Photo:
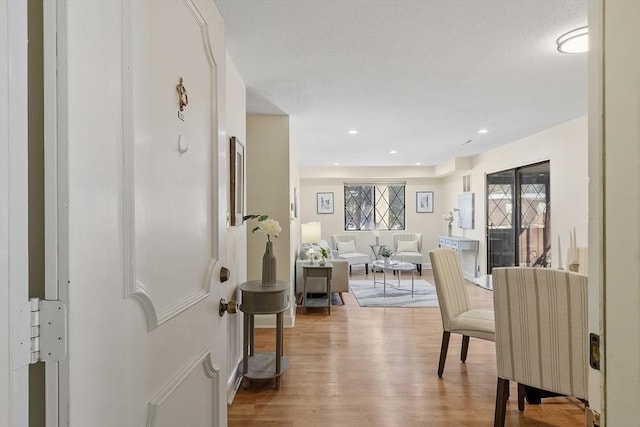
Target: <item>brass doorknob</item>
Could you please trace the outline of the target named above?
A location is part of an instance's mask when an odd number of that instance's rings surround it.
[[[219,304],[219,316],[222,317],[226,311],[227,313],[233,314],[237,312],[238,304],[235,300],[231,300],[228,302],[223,298],[221,298]]]
[[[220,272],[220,281],[223,283],[229,280],[230,276],[230,271],[229,269],[225,267],[221,267]]]

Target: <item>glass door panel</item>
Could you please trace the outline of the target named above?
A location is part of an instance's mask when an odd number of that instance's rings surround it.
[[[520,221],[519,226],[518,257],[520,265],[533,266],[533,265],[546,266],[550,248],[550,234],[549,219],[550,215],[549,190],[549,162],[517,169],[520,194]]]
[[[537,164],[503,171],[487,175],[487,221],[486,225],[487,235],[487,271],[489,275],[494,267],[513,266],[547,266],[550,260],[550,184],[549,161]]]
[[[514,216],[514,202],[515,174],[514,169],[487,175],[487,249],[487,271],[489,275],[494,267],[509,266],[515,265],[516,254],[514,244],[515,239]]]

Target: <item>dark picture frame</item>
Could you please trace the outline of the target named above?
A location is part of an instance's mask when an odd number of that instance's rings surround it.
[[[238,137],[232,136],[230,140],[230,219],[232,227],[242,224],[242,219],[244,215],[245,174],[245,146]]]
[[[334,214],[334,192],[317,192],[317,214]]]
[[[416,191],[416,213],[434,213],[434,208],[433,191]]]

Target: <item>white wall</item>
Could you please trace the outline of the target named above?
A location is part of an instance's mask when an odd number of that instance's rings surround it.
[[[285,325],[291,325],[295,316],[295,308],[292,276],[293,266],[291,243],[290,206],[292,190],[290,153],[291,145],[289,134],[289,117],[281,115],[247,115],[247,149],[246,153],[247,167],[247,214],[266,214],[280,223],[282,231],[273,246],[277,260],[277,280],[288,280],[292,289],[290,293],[291,301],[290,308],[285,314]],[[247,228],[247,280],[261,280],[262,266],[262,258],[265,251],[266,237],[260,233],[250,233],[257,223],[252,219]],[[256,316],[256,326],[275,325],[275,316]]]
[[[246,144],[246,88],[231,58],[227,52],[226,58],[227,124],[227,133],[228,139],[234,135]],[[238,226],[230,226],[227,231],[227,268],[231,271],[230,279],[227,283],[227,300],[240,300],[238,285],[247,280],[246,233],[246,223]],[[233,398],[236,388],[236,368],[242,357],[242,313],[228,316],[227,321],[228,331],[227,335],[228,345],[227,389],[229,402]]]
[[[471,173],[471,190],[475,195],[475,228],[471,230],[459,230],[454,222],[453,234],[480,240],[480,269],[483,274],[486,270],[485,222],[486,174],[547,160],[550,160],[551,213],[552,261],[553,266],[557,266],[557,236],[560,236],[564,261],[566,265],[569,231],[575,226],[578,246],[587,246],[588,210],[588,154],[587,117],[583,116],[493,150],[488,151],[472,158],[472,168],[470,172],[459,173],[445,179],[443,189],[447,206],[451,208],[456,206],[457,194],[462,193],[462,176]]]

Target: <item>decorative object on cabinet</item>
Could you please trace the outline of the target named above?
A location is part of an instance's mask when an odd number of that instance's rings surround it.
[[[260,232],[266,234],[267,238],[265,254],[263,255],[262,274],[262,286],[276,286],[276,259],[275,254],[273,251],[273,243],[270,237],[277,238],[282,229],[278,221],[268,218],[268,215],[247,215],[243,217],[243,221],[251,219],[258,219],[258,225],[251,232]]]
[[[232,136],[230,140],[230,212],[231,210],[230,220],[232,226],[240,225],[243,221],[244,210],[245,158],[245,152],[244,145],[237,137]]]
[[[452,209],[454,210],[447,211],[449,212],[441,217],[447,222],[447,230],[448,236],[452,236],[452,223],[455,218],[455,213],[459,210],[456,208]]]
[[[433,191],[417,191],[416,194],[416,213],[434,213],[433,195]]]
[[[317,214],[334,214],[334,192],[317,192]]]
[[[459,228],[464,229],[474,229],[474,193],[466,192],[467,193],[462,193],[457,196],[458,225]]]

